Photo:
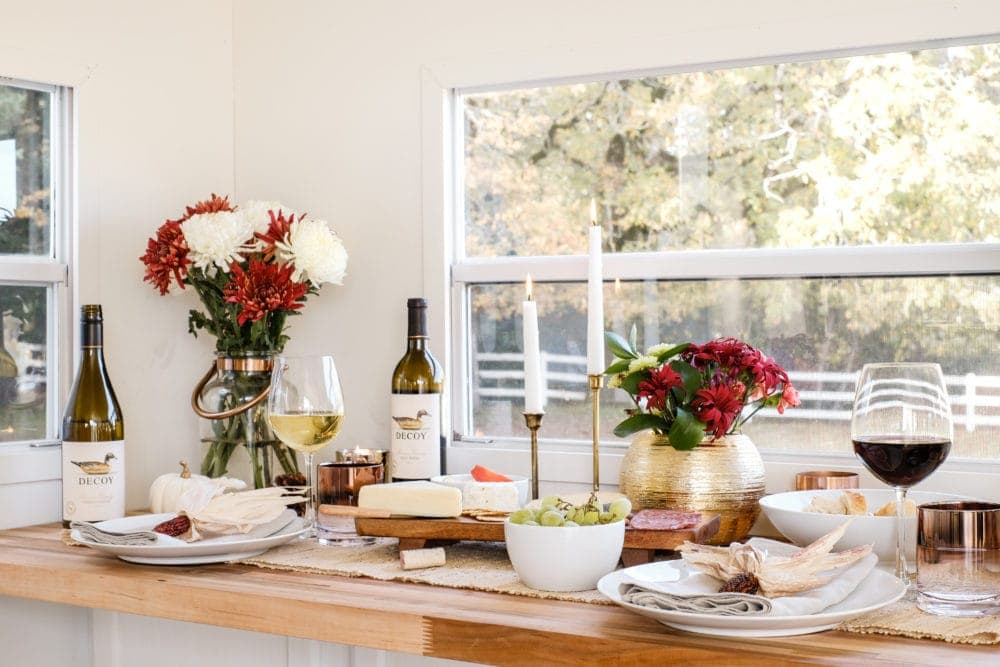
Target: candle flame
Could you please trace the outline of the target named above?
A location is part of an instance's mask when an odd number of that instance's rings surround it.
[[[533,284],[532,279],[530,273],[526,276],[526,292],[528,301],[533,301]]]
[[[598,226],[597,217],[597,211],[596,202],[595,198],[591,198],[590,205],[590,211],[591,225]]]

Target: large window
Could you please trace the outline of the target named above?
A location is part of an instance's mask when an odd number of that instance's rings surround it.
[[[58,437],[56,356],[60,340],[56,327],[65,308],[67,272],[63,231],[66,204],[60,186],[65,165],[61,154],[65,92],[55,87],[22,83],[0,83],[0,443],[27,441],[41,445]]]
[[[585,368],[586,324],[585,250],[589,200],[595,197],[604,226],[606,327],[623,333],[635,323],[642,343],[701,341],[718,336],[740,336],[785,364],[802,393],[803,405],[779,418],[762,412],[748,429],[761,448],[849,452],[847,432],[855,374],[866,361],[937,360],[948,378],[956,420],[955,456],[1000,459],[1000,43],[983,44],[488,92],[457,93],[460,154],[457,257],[451,271],[457,311],[454,347],[460,372],[473,379],[455,400],[455,430],[460,439],[490,441],[524,436],[520,305],[526,273],[535,278],[548,399],[546,430],[568,440],[590,438]],[[605,390],[601,439],[609,440],[627,397]]]

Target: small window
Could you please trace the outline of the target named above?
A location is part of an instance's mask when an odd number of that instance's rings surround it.
[[[955,457],[1000,459],[1000,73],[1000,43],[971,45],[488,92],[456,92],[460,141],[458,250],[451,273],[459,310],[454,347],[472,382],[456,399],[455,433],[460,439],[488,441],[524,437],[520,306],[527,272],[535,281],[547,389],[546,428],[556,436],[586,441],[590,434],[586,370],[586,230],[590,198],[596,199],[604,226],[606,328],[624,334],[635,323],[641,343],[702,341],[719,336],[740,336],[787,367],[804,403],[780,417],[763,412],[747,430],[761,448],[848,453],[847,433],[855,374],[865,362],[889,360],[939,361],[950,386],[956,425]],[[624,393],[602,391],[602,438],[608,440],[628,400]]]
[[[58,177],[63,165],[58,162],[59,135],[62,90],[54,87],[17,82],[0,83],[0,442],[52,440],[58,436],[56,394],[54,382],[59,336],[54,334],[59,320],[56,315],[66,303],[64,250],[55,231],[64,225],[57,202],[61,203]]]

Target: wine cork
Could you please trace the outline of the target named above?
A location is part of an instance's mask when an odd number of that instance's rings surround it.
[[[403,570],[409,570],[436,567],[445,565],[446,559],[445,552],[442,547],[431,548],[415,549],[400,551],[400,565]]]

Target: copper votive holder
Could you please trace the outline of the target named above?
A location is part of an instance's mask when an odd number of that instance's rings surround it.
[[[795,487],[797,491],[807,490],[852,489],[859,488],[859,477],[857,473],[845,471],[825,470],[821,471],[809,471],[797,473],[795,479]]]
[[[919,608],[930,613],[952,616],[973,616],[1000,615],[1000,504],[990,502],[957,501],[921,504],[917,509],[917,571],[916,584],[919,592],[917,603]]]
[[[356,506],[361,488],[369,484],[384,483],[386,473],[386,452],[381,450],[361,449],[344,449],[336,451],[334,461],[322,463],[317,466],[317,496],[319,505],[333,505]],[[369,544],[374,542],[374,538],[357,536],[353,516],[322,516],[318,517],[318,540],[324,544],[350,545]]]

